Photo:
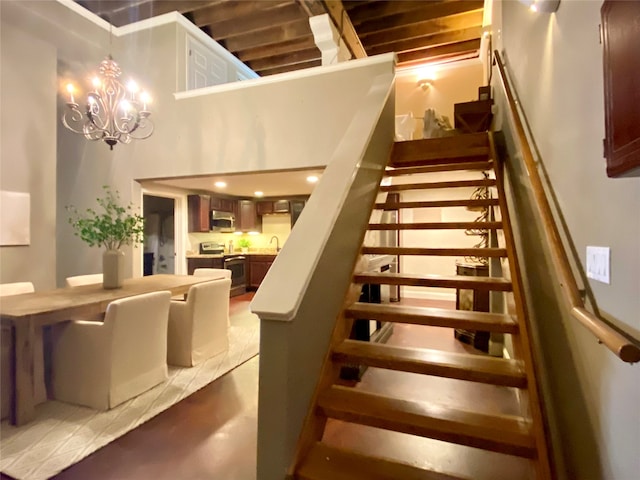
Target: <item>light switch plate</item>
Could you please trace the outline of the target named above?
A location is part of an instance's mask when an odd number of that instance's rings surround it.
[[[587,277],[610,285],[610,247],[588,246],[586,248],[586,261]]]

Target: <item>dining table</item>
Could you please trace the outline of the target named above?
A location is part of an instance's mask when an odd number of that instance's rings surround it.
[[[10,422],[14,425],[22,425],[33,419],[35,415],[34,378],[34,349],[36,329],[77,319],[92,319],[105,312],[108,306],[112,301],[132,296],[159,291],[170,291],[172,295],[186,294],[192,285],[210,280],[206,277],[198,277],[187,275],[159,274],[141,277],[125,279],[121,288],[104,289],[102,283],[56,289],[3,297],[0,300],[0,321],[2,325],[10,327],[13,341],[11,351],[12,392],[11,399]]]

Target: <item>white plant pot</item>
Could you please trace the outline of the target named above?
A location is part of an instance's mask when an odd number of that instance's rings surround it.
[[[120,250],[106,250],[103,254],[103,289],[114,289],[122,287],[124,278],[124,252]]]

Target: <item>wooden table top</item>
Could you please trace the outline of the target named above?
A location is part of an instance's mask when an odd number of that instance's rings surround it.
[[[8,296],[0,298],[0,312],[3,322],[14,322],[30,318],[40,325],[56,323],[62,320],[68,320],[70,315],[92,315],[104,312],[111,301],[131,296],[158,291],[170,291],[174,296],[187,292],[190,286],[210,280],[206,277],[197,277],[186,275],[159,274],[143,277],[126,279],[122,288],[108,290],[103,288],[101,283],[97,284],[63,288],[39,292]]]

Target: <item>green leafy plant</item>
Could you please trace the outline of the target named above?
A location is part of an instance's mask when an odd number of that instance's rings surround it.
[[[240,238],[238,241],[238,245],[242,248],[249,248],[251,245],[251,243],[249,239],[247,238]]]
[[[97,202],[103,211],[99,213],[89,207],[84,213],[80,213],[75,206],[66,206],[67,210],[70,214],[69,222],[75,230],[74,234],[80,238],[90,246],[103,246],[109,250],[116,250],[125,245],[135,245],[143,242],[144,234],[144,218],[140,215],[133,212],[133,203],[126,206],[119,205],[120,197],[118,191],[113,192],[109,186],[103,186],[105,193],[104,198],[97,198]]]

